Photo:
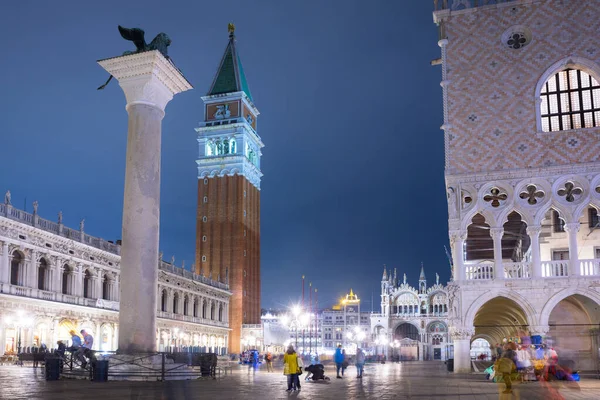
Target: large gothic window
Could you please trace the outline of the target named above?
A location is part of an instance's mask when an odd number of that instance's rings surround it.
[[[541,89],[541,115],[542,131],[547,132],[560,131],[574,129],[596,127],[600,126],[600,85],[597,80],[587,73],[576,69],[566,69],[550,77]]]

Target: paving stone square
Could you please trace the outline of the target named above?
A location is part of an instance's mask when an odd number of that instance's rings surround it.
[[[512,395],[501,394],[498,385],[487,381],[482,374],[465,375],[448,373],[442,362],[402,362],[404,363],[367,364],[364,379],[357,379],[354,366],[349,367],[343,379],[336,379],[333,366],[326,366],[326,374],[332,378],[330,382],[315,383],[302,380],[300,392],[287,393],[285,377],[280,366],[271,374],[262,367],[255,371],[242,366],[236,367],[231,374],[221,378],[184,381],[152,382],[111,381],[102,383],[83,380],[65,380],[50,382],[44,380],[43,369],[26,366],[0,366],[0,399],[97,400],[148,399],[164,400],[179,399],[249,399],[253,398],[276,399],[427,399],[457,400],[462,399],[482,400],[491,399],[507,400],[512,399],[535,400],[560,399],[587,400],[598,399],[600,392],[600,380],[589,379],[570,386],[563,384],[547,387],[537,382],[517,384]]]

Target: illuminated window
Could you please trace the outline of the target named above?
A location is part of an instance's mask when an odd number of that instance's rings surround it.
[[[591,76],[584,71],[573,69],[566,69],[550,77],[541,90],[541,113],[542,131],[547,132],[560,131],[574,129],[596,127],[600,126],[600,84]]]

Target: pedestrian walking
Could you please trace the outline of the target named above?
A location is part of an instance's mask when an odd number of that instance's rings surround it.
[[[270,353],[272,352],[267,352],[265,356],[265,359],[267,367],[267,372],[273,372],[273,355]]]
[[[356,359],[357,378],[362,378],[364,369],[365,359],[365,354],[361,348],[357,348]]]
[[[506,345],[501,357],[496,361],[494,368],[497,374],[502,374],[502,380],[505,385],[505,390],[501,393],[506,394],[512,393],[512,376],[513,372],[516,372],[516,366],[515,362],[516,356],[516,344],[511,342]]]
[[[345,360],[345,352],[342,352],[342,346],[340,343],[337,348],[334,355],[334,361],[336,365],[336,378],[340,379],[343,377],[339,375],[341,370],[343,376],[343,364]]]
[[[287,377],[287,393],[297,389],[298,367],[298,357],[292,345],[289,345],[287,350],[284,356],[284,368],[283,372]]]
[[[342,377],[344,376],[345,372],[349,365],[349,361],[347,356],[345,350],[342,350],[343,360],[342,365],[342,369],[341,371]]]

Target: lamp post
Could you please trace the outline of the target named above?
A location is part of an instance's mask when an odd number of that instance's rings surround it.
[[[30,327],[33,323],[33,318],[26,316],[22,310],[18,310],[16,314],[17,314],[16,318],[7,315],[4,319],[5,324],[9,326],[13,326],[17,332],[17,354],[21,354],[22,334],[22,329]]]
[[[175,352],[177,352],[178,338],[178,334],[179,330],[178,328],[174,328],[173,333],[174,331],[174,334],[172,338],[174,342],[174,348]]]

